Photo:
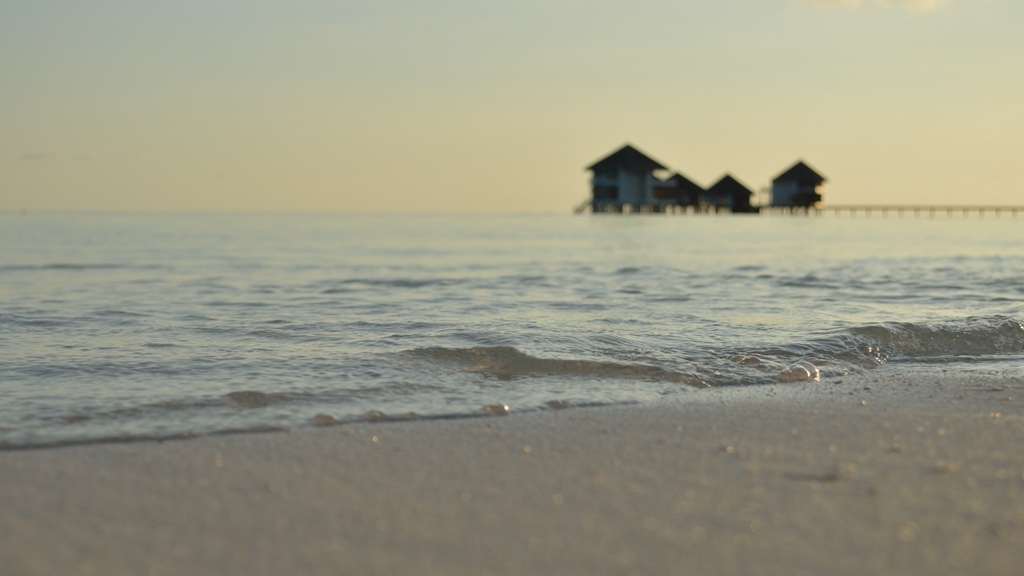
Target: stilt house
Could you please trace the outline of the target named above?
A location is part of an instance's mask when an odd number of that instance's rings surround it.
[[[678,205],[685,207],[688,206],[698,206],[700,199],[700,195],[706,191],[703,188],[680,173],[676,172],[669,177],[667,182],[672,184],[675,191],[675,196]]]
[[[779,207],[801,207],[806,208],[814,206],[822,200],[821,186],[827,179],[819,174],[801,160],[793,166],[778,176],[773,181],[771,191],[771,205]]]
[[[592,212],[621,212],[625,209],[629,211],[663,211],[664,206],[676,204],[675,191],[671,183],[656,176],[655,172],[667,170],[665,166],[628,144],[585,169],[594,173],[591,181],[592,189]]]
[[[700,195],[700,203],[699,210],[704,211],[721,211],[726,210],[736,213],[745,213],[758,212],[756,208],[752,207],[750,200],[753,192],[730,175],[726,174],[717,182]]]

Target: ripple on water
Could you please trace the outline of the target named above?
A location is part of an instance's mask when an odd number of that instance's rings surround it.
[[[252,408],[263,407],[275,404],[286,402],[292,399],[289,395],[272,393],[267,393],[256,391],[237,391],[226,394],[224,397],[225,402],[231,406],[246,408]]]

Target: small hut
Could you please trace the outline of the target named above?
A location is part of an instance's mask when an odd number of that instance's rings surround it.
[[[674,193],[666,181],[660,179],[655,175],[656,171],[668,170],[665,166],[628,144],[586,168],[593,173],[591,207],[593,212],[622,212],[625,206],[633,211],[652,210],[656,207],[675,204]]]
[[[798,207],[809,208],[822,201],[821,186],[827,179],[819,174],[802,161],[798,162],[773,180],[771,192],[771,206],[776,207]]]
[[[700,195],[700,211],[729,211],[733,213],[754,213],[759,210],[751,205],[752,191],[729,174],[727,174]]]
[[[675,192],[676,203],[681,206],[698,206],[700,201],[700,196],[706,191],[701,186],[695,183],[677,171],[671,175],[665,182],[670,183]]]

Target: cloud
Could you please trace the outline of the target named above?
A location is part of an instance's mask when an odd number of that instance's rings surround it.
[[[888,8],[899,7],[911,11],[917,11],[921,12],[937,10],[947,5],[948,0],[870,0],[866,3],[865,0],[795,0],[799,4],[812,5],[833,8],[842,8],[851,9],[860,8],[868,4],[881,8]]]

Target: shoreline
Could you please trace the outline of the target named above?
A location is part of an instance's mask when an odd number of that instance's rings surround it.
[[[0,553],[11,574],[480,574],[567,573],[904,574],[1017,573],[1024,556],[1024,379],[986,374],[917,374],[892,368],[829,382],[699,390],[657,405],[580,408],[465,419],[370,422],[289,432],[206,436],[180,441],[94,444],[0,451]]]

